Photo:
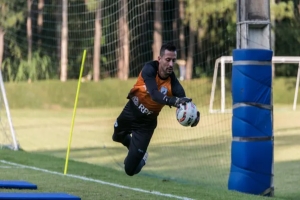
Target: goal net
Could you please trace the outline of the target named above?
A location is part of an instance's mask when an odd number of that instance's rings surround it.
[[[54,91],[49,89],[48,84],[38,80],[57,79],[64,81],[78,78],[83,50],[87,50],[86,60],[74,129],[70,159],[93,163],[123,171],[123,162],[127,152],[126,148],[111,139],[114,122],[127,101],[126,97],[144,64],[150,60],[157,59],[162,43],[171,41],[177,46],[178,61],[174,68],[175,73],[185,89],[187,96],[192,98],[201,114],[201,123],[195,128],[182,127],[176,120],[174,108],[165,107],[159,116],[158,125],[148,149],[149,161],[141,173],[165,179],[203,185],[226,189],[230,163],[231,115],[209,115],[208,110],[211,82],[214,69],[214,61],[221,56],[230,54],[235,45],[235,0],[218,1],[218,3],[192,0],[186,1],[161,0],[153,1],[128,0],[116,1],[41,1],[35,0],[28,4],[19,3],[16,7],[10,5],[16,16],[24,16],[17,19],[15,24],[6,24],[4,37],[3,72],[4,80],[8,82],[18,81],[32,83],[33,88],[38,84],[45,84],[45,89],[39,93],[41,97],[50,94],[55,97],[68,83],[57,86]],[[39,116],[34,116],[37,111],[26,113],[33,118],[24,128],[17,129],[21,148],[28,151],[43,151],[64,157],[68,138],[70,115],[64,119],[60,119],[65,113],[56,118],[50,118],[53,109],[64,104],[65,99],[74,99],[62,96],[56,96],[57,102],[43,102],[41,107],[46,108]],[[97,95],[97,103],[90,102],[92,98],[85,96],[93,87]],[[95,108],[87,111],[81,108]],[[29,92],[24,98],[30,97]],[[230,71],[225,76],[230,77]],[[92,84],[95,80],[100,83]],[[24,119],[21,124],[25,126]],[[220,100],[219,96],[214,100]],[[30,105],[34,108],[34,102]]]
[[[123,163],[128,150],[120,144],[112,141],[112,136],[114,123],[127,101],[126,97],[145,63],[158,58],[161,43],[172,41],[177,47],[177,62],[174,66],[174,72],[185,89],[187,96],[192,98],[201,114],[201,121],[196,128],[183,127],[176,121],[174,108],[164,107],[158,118],[158,125],[148,148],[149,156],[148,161],[141,174],[181,183],[196,184],[214,189],[227,189],[227,185],[230,167],[231,136],[231,124],[232,114],[219,112],[213,114],[209,113],[213,81],[216,87],[213,97],[213,109],[225,110],[232,106],[230,88],[231,71],[221,67],[222,79],[215,77],[215,61],[223,56],[231,55],[232,50],[236,48],[236,0],[203,1],[199,0],[88,0],[63,0],[51,1],[37,0],[16,2],[7,0],[5,4],[7,16],[14,16],[13,20],[0,23],[0,36],[4,34],[2,66],[3,78],[5,82],[18,82],[26,88],[30,87],[30,91],[24,93],[24,107],[33,109],[25,112],[15,109],[18,114],[18,140],[25,151],[36,151],[65,158],[77,81],[79,76],[82,54],[86,50],[86,59],[79,96],[70,155],[70,159],[91,163],[123,171]],[[3,141],[12,146],[16,144],[11,126],[6,126],[8,132],[2,133]],[[10,110],[4,106],[0,113]],[[0,119],[10,119],[9,114]],[[22,113],[26,113],[26,117],[21,117]],[[5,101],[1,102],[5,106]]]

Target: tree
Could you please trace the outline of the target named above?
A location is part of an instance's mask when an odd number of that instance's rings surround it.
[[[20,23],[18,22],[23,22],[24,18],[24,8],[17,3],[13,1],[9,0],[2,0],[0,8],[1,9],[0,14],[0,68],[2,71],[2,65],[4,49],[4,42],[5,34],[7,29],[12,29],[16,27],[16,24]]]
[[[56,0],[53,6],[55,7],[55,10],[53,11],[55,14],[55,28],[56,48],[57,66],[60,66],[58,67],[57,68],[57,73],[60,78],[61,70],[61,43],[62,33],[61,35],[62,27],[62,0]]]
[[[27,68],[28,68],[32,67],[31,63],[32,59],[32,7],[32,0],[27,0],[27,32],[27,41],[28,45],[27,60]],[[28,77],[28,81],[31,81],[31,77]],[[27,70],[31,72],[33,71],[31,70]]]
[[[2,64],[4,49],[4,38],[5,32],[3,28],[1,26],[0,29],[0,71],[2,68]]]
[[[122,80],[126,80],[128,79],[129,71],[129,54],[130,50],[129,43],[129,27],[127,19],[128,11],[128,4],[127,0],[120,0],[119,3],[119,34],[118,53],[119,57],[118,58],[118,78]]]
[[[93,78],[94,82],[98,82],[99,81],[100,73],[100,67],[101,49],[101,45],[102,27],[101,21],[102,17],[101,15],[102,13],[101,11],[102,7],[102,2],[99,2],[96,10],[95,19],[95,27],[94,42],[94,46],[93,65]]]
[[[180,43],[179,41],[180,53],[180,57],[182,60],[186,60],[185,43],[184,25],[185,11],[185,1],[183,0],[179,0],[179,13],[180,23],[179,27],[180,25],[179,32],[179,39]]]
[[[271,4],[271,13],[273,17],[274,22],[275,22],[273,27],[275,34],[276,41],[275,44],[275,51],[276,55],[281,56],[298,56],[300,53],[298,46],[300,41],[299,35],[300,37],[299,10],[299,0],[290,1],[286,0],[277,0]],[[297,68],[286,67],[285,64],[277,64],[274,71],[275,71],[274,76],[294,76],[297,72]]]
[[[194,53],[196,46],[195,39],[196,35],[198,39],[198,48],[201,48],[201,44],[203,37],[209,37],[209,42],[212,43],[215,41],[220,44],[222,43],[222,38],[216,38],[216,30],[218,26],[212,27],[212,22],[216,24],[219,19],[223,19],[225,11],[230,11],[227,13],[232,13],[232,16],[235,18],[234,6],[236,1],[234,0],[187,0],[187,5],[185,11],[185,24],[189,24],[189,45],[187,59],[186,79],[191,79],[193,75],[193,67]],[[209,27],[212,30],[208,31]],[[208,57],[211,55],[207,55]]]
[[[37,33],[39,37],[38,42],[38,46],[40,49],[42,41],[41,37],[43,26],[43,20],[44,22],[43,17],[44,1],[45,0],[39,0],[38,3],[38,10],[37,25]]]
[[[295,14],[299,21],[300,7],[300,1],[298,0],[294,0],[294,10]]]
[[[177,38],[179,38],[178,36],[179,26],[179,22],[178,24],[179,18],[179,14],[178,9],[179,11],[179,7],[178,3],[179,4],[178,0],[174,1],[174,9],[172,17],[173,19],[172,27],[173,29],[173,36],[174,44],[176,47],[180,47],[179,46]]]
[[[61,41],[61,66],[60,79],[63,83],[64,82],[67,80],[68,60],[68,0],[62,0],[62,22]]]
[[[185,79],[188,80],[192,79],[193,65],[194,61],[193,59],[195,48],[195,41],[197,26],[197,21],[191,20],[189,22],[189,40],[188,53],[186,65],[186,75]],[[194,0],[190,0],[189,3],[190,5],[188,5],[189,7],[189,11],[192,13],[196,13],[196,7],[191,5],[191,4],[195,4],[196,3]]]
[[[153,39],[153,43],[152,47],[153,51],[153,60],[155,60],[158,58],[159,54],[160,48],[162,45],[162,31],[163,27],[162,22],[163,18],[162,15],[163,5],[163,1],[161,0],[155,0],[154,7],[155,10],[154,15],[154,26]]]
[[[27,0],[27,34],[28,50],[28,65],[29,67],[31,62],[32,56],[32,5],[33,1],[31,0]]]

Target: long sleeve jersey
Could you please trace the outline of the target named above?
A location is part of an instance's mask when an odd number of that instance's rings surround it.
[[[163,107],[166,105],[169,105],[169,101],[170,97],[174,96],[179,97],[185,97],[185,91],[173,72],[168,78],[164,79],[161,78],[158,73],[158,65],[159,65],[158,61],[152,61],[145,64],[140,73],[135,84],[128,94],[128,98],[131,99],[141,112],[148,115],[153,114],[158,115]]]

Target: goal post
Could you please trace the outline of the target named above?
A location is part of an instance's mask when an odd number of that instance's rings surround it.
[[[209,107],[209,113],[227,113],[232,111],[232,109],[230,108],[226,108],[225,93],[226,95],[225,86],[225,76],[226,64],[230,64],[234,61],[233,60],[232,56],[222,56],[215,61],[213,78],[211,92]],[[296,82],[295,89],[293,104],[293,110],[296,110],[298,94],[299,90],[300,76],[300,57],[288,56],[273,56],[272,59],[272,63],[275,64],[281,63],[294,64],[298,64],[298,69]],[[220,83],[221,96],[220,109],[214,109],[214,101],[217,84],[218,75],[219,67],[220,69],[220,77],[221,85]]]
[[[0,148],[8,148],[14,150],[19,150],[19,146],[17,142],[16,136],[13,125],[10,112],[8,101],[6,95],[6,91],[4,86],[3,75],[2,77],[2,72],[0,69],[0,88],[1,92],[0,103],[0,132],[1,130],[0,137]]]

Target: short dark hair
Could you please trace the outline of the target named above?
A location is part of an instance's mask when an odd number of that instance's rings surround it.
[[[173,51],[176,51],[176,47],[173,43],[169,42],[165,43],[161,46],[160,52],[160,56],[163,56],[165,51],[166,50],[171,51],[175,52]]]

